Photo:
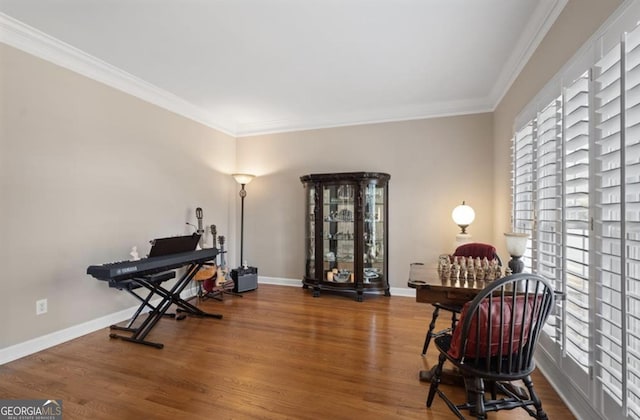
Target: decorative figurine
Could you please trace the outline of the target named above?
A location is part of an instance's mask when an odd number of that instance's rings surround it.
[[[456,259],[455,257],[454,262],[451,271],[451,280],[459,281],[460,277],[460,266],[458,263],[457,257]]]
[[[497,280],[501,278],[502,278],[502,271],[500,265],[498,265],[497,262],[494,268],[494,278]]]
[[[466,284],[468,277],[468,271],[465,257],[461,257],[460,260],[460,277]]]
[[[495,271],[491,268],[487,268],[485,276],[485,281],[490,282],[494,280],[495,280]]]
[[[485,277],[485,272],[480,257],[477,257],[475,261],[475,279],[478,281],[483,281]]]
[[[438,271],[441,276],[443,272],[449,265],[450,261],[449,255],[443,254],[439,256],[438,265]]]
[[[131,257],[132,257],[131,260],[134,261],[140,260],[140,258],[137,250],[137,246],[133,246],[130,253]]]

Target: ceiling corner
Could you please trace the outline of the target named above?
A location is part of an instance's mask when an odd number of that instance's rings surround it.
[[[534,12],[527,26],[523,31],[514,48],[510,57],[503,68],[487,99],[492,105],[492,110],[495,110],[544,38],[568,2],[568,0],[555,0],[551,2],[545,2],[541,1]]]

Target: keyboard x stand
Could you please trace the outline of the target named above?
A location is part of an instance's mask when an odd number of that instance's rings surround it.
[[[147,317],[138,328],[122,327],[113,328],[111,329],[122,330],[132,332],[132,336],[125,336],[114,333],[109,334],[109,338],[116,338],[140,344],[151,346],[160,349],[165,346],[161,343],[144,340],[156,324],[166,313],[173,303],[177,306],[176,312],[180,313],[176,317],[177,320],[182,320],[187,315],[202,317],[208,317],[222,319],[223,315],[208,313],[198,308],[180,297],[181,293],[191,281],[204,264],[204,262],[200,262],[190,264],[180,279],[176,282],[172,288],[168,290],[161,285],[162,281],[155,281],[151,278],[141,277],[136,277],[130,280],[148,289],[150,293],[142,304],[135,316],[136,317],[145,305],[153,308],[149,313]],[[155,295],[161,296],[161,301],[154,307],[149,304],[149,300]]]

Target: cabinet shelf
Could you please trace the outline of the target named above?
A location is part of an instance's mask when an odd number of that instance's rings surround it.
[[[388,218],[388,182],[391,176],[383,173],[355,172],[351,173],[317,174],[305,175],[300,178],[306,190],[306,230],[307,234],[305,255],[307,255],[305,274],[303,281],[304,288],[313,288],[313,297],[318,297],[323,289],[356,292],[356,301],[362,301],[364,291],[383,293],[390,297],[388,277],[388,227],[386,222]]]
[[[353,206],[355,203],[355,201],[351,199],[352,200],[340,199],[332,199],[330,202],[324,203],[324,206],[331,206],[340,205]]]

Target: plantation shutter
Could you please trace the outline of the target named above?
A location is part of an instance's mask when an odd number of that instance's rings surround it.
[[[622,300],[621,289],[624,252],[622,212],[623,200],[623,183],[621,95],[621,52],[619,44],[594,65],[594,115],[596,127],[594,169],[596,175],[592,178],[595,185],[595,256],[599,260],[595,267],[595,325],[595,358],[596,366],[595,375],[602,390],[615,405],[621,406],[623,390]]]
[[[556,290],[562,290],[562,262],[561,258],[562,254],[561,189],[562,182],[561,149],[561,100],[559,96],[538,113],[537,119],[536,160],[535,201],[537,222],[533,247],[536,251],[535,266],[534,271],[548,278]],[[549,338],[555,342],[561,339],[561,300],[557,300],[557,309],[552,312],[543,328]]]
[[[514,141],[514,148],[513,153],[514,157],[513,182],[513,200],[514,206],[513,223],[515,231],[532,234],[534,225],[534,165],[533,161],[534,157],[534,122],[531,122],[517,132]],[[532,264],[531,259],[531,246],[529,241],[528,249],[522,259],[525,264],[525,271],[531,271]]]
[[[625,340],[626,357],[623,361],[626,365],[626,384],[627,410],[630,417],[640,418],[640,35],[639,28],[635,30],[626,36],[625,49],[625,94],[624,98],[625,110],[624,138],[625,150],[624,158],[625,218],[624,224],[626,233],[626,281],[623,285],[623,310],[626,315],[624,319],[626,329]]]
[[[563,144],[564,166],[564,215],[565,225],[564,229],[563,252],[565,272],[566,298],[566,342],[565,346],[566,352],[584,371],[588,371],[589,361],[589,338],[590,334],[589,315],[589,233],[590,224],[589,213],[589,70],[566,88],[563,97],[563,125],[564,139]]]

